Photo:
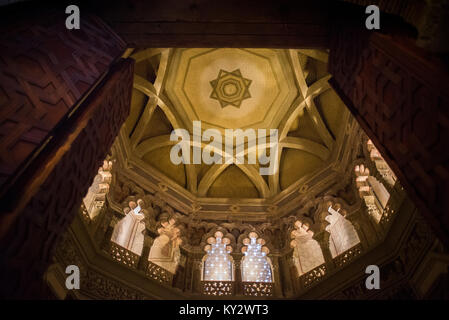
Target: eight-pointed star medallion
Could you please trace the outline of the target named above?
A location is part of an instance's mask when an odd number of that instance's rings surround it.
[[[213,89],[210,98],[215,99],[219,101],[222,108],[231,105],[236,107],[240,107],[242,101],[251,97],[249,91],[249,87],[252,81],[248,79],[243,77],[239,69],[229,72],[221,69],[216,79],[209,82]]]

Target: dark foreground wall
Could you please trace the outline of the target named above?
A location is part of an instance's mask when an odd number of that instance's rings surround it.
[[[37,11],[36,15],[22,20],[17,18],[0,26],[0,149],[1,199],[0,228],[0,296],[4,298],[44,297],[41,278],[50,261],[55,244],[70,223],[99,166],[109,150],[123,122],[128,115],[132,88],[133,61],[120,59],[126,45],[100,19],[84,14],[81,30],[66,30],[64,11]]]

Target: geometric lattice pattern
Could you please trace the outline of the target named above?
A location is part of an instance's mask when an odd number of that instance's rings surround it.
[[[273,294],[273,288],[274,286],[272,282],[264,283],[266,282],[244,282],[243,285],[243,289],[244,295],[251,296],[258,296],[256,297],[265,296],[272,296]]]
[[[169,272],[163,268],[155,264],[150,261],[148,261],[148,266],[146,271],[146,275],[150,278],[157,281],[161,283],[165,283],[169,285],[171,285],[173,280],[173,274]]]
[[[318,282],[322,280],[326,274],[327,269],[325,264],[323,264],[319,266],[302,275],[300,278],[300,281],[303,287],[307,288]]]
[[[98,167],[106,156],[122,124],[128,115],[131,95],[131,85],[133,70],[133,64],[131,60],[127,59],[115,64],[105,83],[98,92],[92,95],[92,99],[86,107],[88,111],[81,115],[82,124],[76,123],[70,123],[66,130],[80,129],[69,148],[57,163],[43,183],[22,211],[4,238],[4,243],[8,243],[8,247],[0,247],[1,267],[5,272],[0,275],[0,280],[10,296],[30,297],[38,295],[44,289],[42,285],[41,276],[51,262],[54,246],[72,221],[76,208],[80,207],[82,199],[91,184]]]
[[[113,35],[97,18],[86,16],[83,20],[82,31],[67,30],[65,26],[66,16],[62,10],[59,14],[23,21],[20,26],[3,26],[0,31],[0,116],[2,120],[0,124],[0,187],[4,184],[7,180],[44,141],[53,128],[65,117],[72,107],[107,69],[109,64],[123,51],[124,43]]]
[[[113,259],[126,265],[132,268],[136,268],[139,260],[139,255],[136,254],[117,244],[111,241],[110,246],[110,253]]]
[[[203,281],[202,283],[203,287],[202,289],[202,293],[206,295],[221,296],[225,296],[232,295],[234,290],[234,282],[232,281]]]
[[[240,107],[242,101],[251,97],[249,91],[249,87],[252,81],[243,77],[239,69],[229,72],[220,69],[218,76],[215,80],[209,81],[213,89],[210,97],[219,101],[222,108],[226,107],[227,105],[231,105],[236,107]]]

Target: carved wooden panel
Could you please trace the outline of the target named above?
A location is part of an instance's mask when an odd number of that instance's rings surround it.
[[[55,13],[44,14],[40,12],[34,17],[18,23],[4,24],[0,27],[0,188],[6,188],[9,181],[38,147],[44,142],[47,136],[79,100],[107,69],[110,64],[123,52],[125,45],[101,20],[85,13],[82,17],[82,28],[78,30],[68,30],[65,26],[66,15],[62,9]]]
[[[337,267],[341,267],[351,262],[352,261],[362,253],[361,245],[360,243],[355,246],[347,250],[333,259],[336,266]]]
[[[202,281],[202,294],[206,295],[219,296],[226,296],[233,295],[234,291],[234,282],[232,281]]]
[[[323,265],[318,266],[304,274],[300,276],[300,282],[303,287],[306,288],[310,287],[316,283],[320,282],[323,279],[327,272],[327,269],[325,264],[321,264]]]
[[[62,266],[73,265],[77,265],[80,269],[80,292],[85,295],[93,299],[99,299],[118,300],[122,299],[131,300],[140,300],[149,299],[149,297],[119,281],[115,280],[89,268],[87,266],[75,242],[70,233],[65,233],[57,246],[56,251],[57,260]]]
[[[449,243],[449,205],[447,199],[449,192],[449,150],[447,143],[449,136],[449,77],[447,71],[438,62],[403,40],[375,33],[362,32],[348,29],[341,30],[332,37],[329,68],[334,78],[329,81],[345,102],[394,172],[408,193],[443,240]]]
[[[173,279],[173,274],[161,267],[154,263],[150,261],[148,261],[148,266],[146,270],[146,274],[148,277],[161,283],[166,283],[164,284],[172,285]]]
[[[238,8],[234,2],[224,1],[219,1],[211,5],[209,1],[192,3],[186,1],[172,0],[165,0],[163,6],[157,5],[150,1],[134,1],[132,6],[119,2],[107,1],[99,14],[128,43],[134,48],[160,47],[164,48],[175,47],[187,48],[192,47],[251,47],[255,48],[266,47],[288,48],[309,47],[326,47],[328,38],[328,30],[327,26],[328,8],[322,1],[307,2],[303,1],[288,1],[279,3],[270,1],[245,2],[238,2]]]
[[[111,256],[114,260],[124,264],[125,265],[131,268],[137,268],[140,256],[129,250],[111,241],[110,246],[110,252]]]
[[[73,139],[70,144],[60,144],[55,152],[62,155],[57,162],[48,176],[25,207],[17,216],[0,244],[0,267],[2,271],[0,276],[1,288],[1,296],[8,297],[39,297],[42,287],[41,278],[53,255],[53,249],[61,235],[66,229],[79,209],[83,197],[86,193],[101,163],[107,154],[122,124],[128,115],[132,88],[133,62],[128,59],[123,60],[112,66],[110,73],[99,87],[85,102],[79,110],[80,114],[75,120],[64,126],[65,135],[57,135],[59,139]]]
[[[243,282],[243,294],[249,296],[254,296],[258,297],[267,296],[273,296],[274,287],[274,283],[272,282]]]

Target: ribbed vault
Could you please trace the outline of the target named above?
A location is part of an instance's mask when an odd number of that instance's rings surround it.
[[[136,62],[131,113],[123,129],[125,133],[121,135],[131,157],[136,158],[141,169],[152,174],[156,172],[184,189],[197,198],[240,199],[270,199],[288,189],[298,185],[298,181],[303,180],[329,165],[342,142],[341,130],[346,124],[346,108],[328,84],[327,61],[328,55],[326,51],[310,50],[233,49],[145,49],[136,52],[131,56]],[[277,172],[273,175],[264,176],[259,173],[259,163],[253,164],[186,164],[174,165],[170,160],[170,149],[176,142],[170,140],[170,133],[177,128],[187,129],[192,134],[192,121],[202,121],[203,129],[214,128],[223,131],[228,128],[278,129],[279,135]],[[242,98],[238,106],[230,104],[224,105],[218,99],[227,99],[226,93],[233,99]],[[204,149],[208,143],[194,144],[191,137],[190,147]],[[245,160],[254,150],[249,150],[245,144]],[[225,157],[224,148],[213,151]],[[258,145],[259,153],[270,145]],[[246,84],[246,91],[237,96]]]

